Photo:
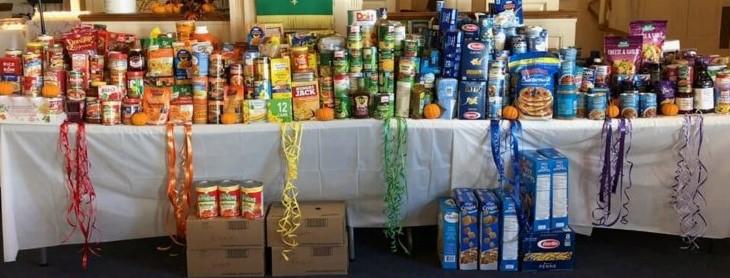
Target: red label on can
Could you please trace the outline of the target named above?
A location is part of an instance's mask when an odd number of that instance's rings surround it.
[[[227,186],[223,186],[219,187],[219,199],[220,215],[224,217],[236,217],[241,215],[239,198],[240,200],[240,186],[236,185]]]
[[[211,186],[209,187],[196,188],[197,194],[197,209],[199,218],[213,218],[218,216],[218,186]]]
[[[242,217],[249,219],[259,219],[263,218],[263,186],[259,186],[255,187],[241,187],[241,201]]]

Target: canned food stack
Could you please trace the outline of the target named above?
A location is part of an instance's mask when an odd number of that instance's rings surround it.
[[[228,89],[225,62],[221,53],[214,53],[209,56],[208,83],[207,124],[221,124],[221,118],[223,114],[224,104],[225,97]]]
[[[192,119],[194,124],[205,124],[209,122],[209,114],[213,114],[213,120],[217,121],[216,116],[216,111],[208,112],[209,105],[208,103],[211,98],[209,95],[211,82],[209,74],[211,60],[210,60],[213,50],[213,46],[207,42],[200,42],[192,45],[191,52],[191,64],[188,75],[192,78],[193,108],[193,115]],[[213,100],[213,106],[217,103]],[[211,97],[215,100],[216,96]],[[181,56],[185,53],[179,53]]]
[[[405,118],[409,117],[411,111],[410,107],[411,103],[411,94],[414,90],[414,85],[419,74],[420,61],[420,57],[418,57],[419,41],[413,38],[411,38],[404,41],[406,48],[403,56],[398,59],[398,70],[396,87],[395,112],[395,116]],[[420,104],[421,100],[415,99]],[[421,92],[424,90],[419,86]],[[418,105],[414,105],[416,109]]]
[[[561,64],[561,70],[558,81],[558,85],[555,108],[555,118],[562,119],[572,119],[576,118],[577,112],[577,92],[578,86],[576,86],[576,70],[577,49],[573,48],[564,48],[559,51],[562,59]]]
[[[344,49],[336,49],[333,53],[334,95],[335,117],[337,119],[346,119],[351,117],[351,113],[350,89],[353,85],[350,76],[350,68],[348,51]]]
[[[316,76],[317,68],[316,53],[308,46],[298,46],[291,49],[293,79],[292,86],[293,119],[299,121],[306,121],[315,119],[315,114],[320,107],[320,94],[319,83]]]

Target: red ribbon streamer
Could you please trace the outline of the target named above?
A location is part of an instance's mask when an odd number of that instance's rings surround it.
[[[185,139],[183,153],[183,170],[184,174],[182,187],[179,188],[177,180],[177,161],[174,131],[174,124],[168,124],[166,128],[167,150],[167,177],[168,179],[166,192],[172,208],[172,212],[175,219],[176,227],[176,233],[170,237],[176,244],[181,245],[185,238],[187,217],[190,210],[192,197],[191,192],[193,178],[192,147],[192,124],[184,124]]]

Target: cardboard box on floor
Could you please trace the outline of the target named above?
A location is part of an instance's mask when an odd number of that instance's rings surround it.
[[[315,275],[319,276],[324,275],[348,275],[349,254],[347,244],[338,246],[298,246],[290,253],[288,253],[289,259],[287,262],[282,255],[283,247],[272,247],[271,257],[272,265],[272,276],[310,276]]]
[[[258,248],[236,249],[219,249],[197,250],[187,250],[187,263],[188,277],[230,277],[253,276],[265,276],[265,252],[264,247],[256,247]]]
[[[249,220],[241,218],[224,218],[200,219],[195,216],[189,216],[187,224],[187,268],[189,277],[224,277],[261,276],[265,275],[265,256],[264,219],[254,220]]]

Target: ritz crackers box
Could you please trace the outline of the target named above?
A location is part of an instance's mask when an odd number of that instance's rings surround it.
[[[443,269],[458,269],[457,259],[459,246],[459,210],[454,199],[447,197],[443,197],[439,199],[438,232],[438,252],[441,265]]]
[[[555,149],[551,148],[538,150],[539,153],[550,160],[551,176],[551,229],[558,230],[565,228],[569,225],[568,210],[569,162],[566,156]]]
[[[528,150],[521,152],[522,185],[523,189],[521,193],[523,202],[523,210],[529,210],[527,224],[526,230],[535,232],[546,231],[550,230],[551,196],[550,188],[551,184],[551,173],[550,160],[540,154],[535,150]]]
[[[574,265],[575,233],[568,227],[548,232],[530,232],[524,235],[522,241],[522,248],[523,252],[522,261],[522,270],[527,272],[542,271],[548,271],[571,270]]]
[[[480,270],[498,270],[499,240],[499,223],[500,212],[499,207],[500,203],[498,198],[492,191],[485,189],[476,189],[474,192],[479,202],[479,209],[480,213],[479,218],[480,225],[479,234],[479,248],[480,246],[479,267]]]
[[[475,270],[479,267],[477,262],[479,245],[478,238],[479,225],[478,224],[478,203],[476,198],[471,189],[467,188],[459,188],[453,190],[453,194],[460,210],[459,221],[459,269],[464,270]]]
[[[500,234],[499,257],[499,270],[506,272],[515,272],[519,270],[519,239],[520,227],[517,212],[517,205],[512,195],[499,191],[497,192],[501,202],[501,208],[502,214],[500,220],[500,226],[499,230]]]

